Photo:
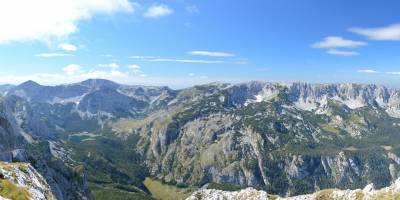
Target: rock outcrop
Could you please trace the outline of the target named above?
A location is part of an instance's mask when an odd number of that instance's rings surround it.
[[[17,195],[26,199],[37,200],[55,200],[55,197],[52,193],[50,187],[47,183],[43,176],[38,173],[30,164],[26,163],[12,163],[0,162],[0,195],[4,195],[4,198],[8,198],[12,199],[16,197],[12,195]]]
[[[185,200],[222,200],[226,199],[245,200],[266,200],[270,199],[279,200],[392,200],[400,198],[400,179],[397,179],[394,183],[387,187],[379,189],[375,189],[373,184],[369,184],[362,189],[348,190],[328,189],[309,194],[290,197],[281,197],[274,195],[267,195],[266,191],[256,190],[252,188],[248,188],[233,192],[210,189],[202,189],[195,192],[189,197]]]
[[[268,196],[266,192],[264,191],[259,191],[252,188],[248,188],[239,191],[229,192],[219,190],[209,189],[205,189],[195,192],[189,197],[185,200],[223,200],[227,199],[242,200],[268,200]]]

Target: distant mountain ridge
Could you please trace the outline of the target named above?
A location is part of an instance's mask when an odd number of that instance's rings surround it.
[[[234,185],[242,187],[255,186],[272,194],[287,196],[309,193],[326,188],[355,189],[374,182],[378,188],[388,185],[400,176],[400,133],[400,90],[372,84],[325,84],[250,82],[235,84],[213,83],[176,90],[165,87],[124,85],[106,80],[92,79],[83,82],[56,86],[43,86],[31,81],[5,89],[2,99],[4,105],[1,109],[7,121],[1,125],[7,134],[12,133],[15,137],[0,137],[7,144],[0,147],[11,153],[2,156],[11,160],[27,159],[21,151],[31,156],[32,148],[26,148],[40,143],[46,159],[55,160],[73,171],[79,171],[77,182],[89,187],[92,195],[99,198],[111,190],[120,194],[149,197],[143,184],[144,176],[150,176],[168,183],[182,186],[201,187],[208,183]],[[13,130],[7,131],[7,124],[12,124]],[[85,190],[78,193],[83,196]],[[55,187],[50,180],[49,185]]]

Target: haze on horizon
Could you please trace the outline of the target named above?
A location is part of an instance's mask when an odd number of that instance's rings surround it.
[[[172,0],[168,1],[100,0],[95,1],[85,0],[76,1],[54,0],[23,1],[16,0],[0,2],[0,83],[19,84],[28,80],[32,80],[44,85],[52,85],[77,82],[95,78],[106,79],[126,84],[163,85],[178,88],[218,81],[233,83],[255,80],[274,82],[351,83],[373,83],[396,87],[400,87],[400,16],[398,12],[400,2],[395,0],[382,1],[342,0],[326,2],[315,0],[291,1],[236,1],[222,0],[218,1]]]

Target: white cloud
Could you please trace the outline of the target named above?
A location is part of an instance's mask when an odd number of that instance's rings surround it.
[[[325,52],[332,55],[341,56],[354,56],[358,55],[358,52],[352,51],[346,51],[334,49],[330,49],[327,51]]]
[[[82,20],[88,19],[97,14],[112,14],[116,12],[134,12],[136,5],[128,0],[38,0],[32,1],[20,0],[4,1],[1,1],[0,12],[0,43],[14,42],[17,41],[21,42],[28,41],[48,41],[55,38],[60,39],[67,37],[78,30],[78,22]]]
[[[156,58],[152,59],[147,59],[144,61],[159,62],[170,62],[187,63],[195,63],[208,64],[212,64],[225,63],[225,61],[219,60],[202,60],[184,59],[178,59],[160,58]]]
[[[155,4],[151,6],[150,6],[144,14],[144,17],[151,18],[158,18],[172,14],[174,11],[166,5],[164,4]]]
[[[136,64],[131,64],[133,65],[128,65],[128,68],[133,69],[140,69],[141,67],[140,66]]]
[[[133,74],[137,75],[140,74],[141,76],[142,70],[141,72],[141,67],[139,65],[134,64],[126,66],[131,69],[133,73]]]
[[[222,52],[218,52],[202,51],[192,51],[188,52],[188,54],[193,55],[205,56],[220,57],[234,57],[235,55],[231,53]]]
[[[64,68],[62,69],[66,74],[72,76],[70,75],[74,75],[81,71],[81,67],[78,65],[74,64],[70,64],[68,65]]]
[[[193,14],[195,14],[199,13],[199,10],[197,6],[195,5],[190,5],[192,6],[187,6],[186,9],[187,12]]]
[[[340,48],[357,48],[361,46],[367,45],[367,43],[360,41],[351,40],[342,38],[343,37],[332,36],[328,36],[330,37],[326,37],[321,41],[316,42],[310,46],[313,48],[326,49],[327,49],[326,53],[331,55],[340,56],[354,56],[359,54],[358,52],[354,51],[350,51],[340,50]]]
[[[387,72],[387,74],[396,75],[400,75],[400,72]]]
[[[379,73],[377,71],[370,69],[361,69],[356,71],[359,73]]]
[[[98,64],[99,68],[100,67],[110,68],[115,70],[115,69],[119,68],[119,65],[116,63],[112,63],[108,64]]]
[[[351,28],[350,31],[367,37],[372,40],[385,40],[400,41],[400,24],[394,24],[385,27],[373,28]]]
[[[70,51],[72,52],[77,51],[78,48],[74,45],[72,44],[66,43],[62,43],[58,45],[58,49],[59,48],[65,51]]]
[[[165,58],[149,57],[145,56],[131,56],[130,58],[136,59],[141,61],[152,62],[169,62],[184,63],[188,63],[207,64],[232,64],[239,65],[246,64],[249,63],[245,60],[236,60],[232,61],[228,60],[212,60],[192,59],[185,59]]]
[[[40,57],[61,57],[68,56],[72,56],[71,54],[61,53],[38,53],[40,54],[36,54],[33,56]]]
[[[355,48],[366,45],[366,43],[361,41],[357,41],[345,39],[341,37],[331,36],[327,37],[325,37],[324,40],[317,42],[311,45],[314,48],[330,49],[335,48]]]
[[[196,75],[193,73],[189,73],[188,76],[193,77]]]
[[[131,56],[128,58],[139,59],[152,59],[157,57],[154,56]]]

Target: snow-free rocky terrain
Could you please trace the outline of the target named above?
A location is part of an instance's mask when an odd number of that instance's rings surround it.
[[[44,200],[53,200],[55,199],[46,181],[30,164],[26,163],[12,163],[0,162],[0,199],[21,199]]]
[[[195,192],[189,197],[185,200],[223,200],[227,199],[242,200],[307,200],[395,200],[400,198],[400,179],[397,179],[394,183],[387,187],[376,190],[373,184],[369,184],[362,189],[349,190],[329,189],[316,192],[312,194],[308,194],[304,195],[289,197],[281,197],[274,195],[268,195],[265,191],[261,191],[251,188],[247,188],[242,190],[236,191],[231,192],[212,189],[203,189]]]
[[[321,84],[250,82],[238,84],[213,83],[176,90],[165,87],[123,85],[105,80],[94,79],[77,83],[55,86],[45,86],[29,81],[16,86],[0,86],[0,161],[29,163],[45,179],[55,199],[105,199],[126,197],[130,199],[153,199],[143,182],[146,176],[180,187],[218,189],[251,187],[264,190],[269,194],[284,196],[293,196],[310,193],[328,188],[349,189],[361,188],[373,182],[377,189],[388,186],[400,176],[400,89],[392,89],[377,85],[349,84]]]

